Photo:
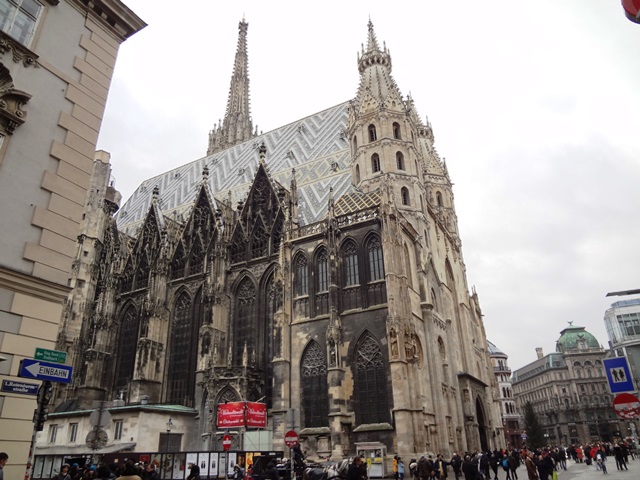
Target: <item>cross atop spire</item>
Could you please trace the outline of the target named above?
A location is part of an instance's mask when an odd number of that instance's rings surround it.
[[[224,119],[209,132],[209,145],[207,151],[208,155],[224,150],[254,137],[252,121],[250,113],[247,38],[248,24],[244,18],[239,24],[239,34],[237,47],[226,110]]]

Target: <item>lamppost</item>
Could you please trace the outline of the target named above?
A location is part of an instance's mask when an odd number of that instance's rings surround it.
[[[173,429],[175,425],[173,423],[171,418],[170,417],[167,423],[166,421],[166,440],[165,453],[168,453],[169,449],[169,442],[171,430]]]

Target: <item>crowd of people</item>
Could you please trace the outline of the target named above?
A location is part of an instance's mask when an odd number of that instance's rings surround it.
[[[410,480],[444,480],[452,474],[455,480],[506,480],[519,480],[518,468],[523,465],[528,480],[557,480],[557,471],[567,470],[567,460],[572,458],[575,463],[584,463],[588,465],[595,465],[595,469],[607,474],[607,459],[614,458],[617,470],[627,471],[629,458],[635,459],[634,450],[626,442],[612,443],[599,443],[587,446],[553,447],[534,450],[519,449],[466,453],[462,456],[456,453],[449,459],[445,459],[441,453],[435,456],[425,454],[418,459],[411,459],[407,467],[401,457],[393,456],[393,474],[395,480],[405,480],[408,473]],[[362,480],[354,477],[346,480]]]

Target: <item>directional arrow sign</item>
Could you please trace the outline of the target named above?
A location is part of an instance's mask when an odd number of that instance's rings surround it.
[[[51,363],[33,359],[23,359],[20,364],[18,376],[25,378],[44,380],[61,383],[70,383],[73,369],[71,366],[64,365],[55,363]]]

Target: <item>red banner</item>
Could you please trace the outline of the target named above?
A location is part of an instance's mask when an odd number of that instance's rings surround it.
[[[226,428],[241,427],[245,425],[245,402],[229,402],[227,403],[218,405],[217,422],[217,428]]]
[[[267,413],[266,404],[262,403],[252,402],[246,402],[246,426],[249,427],[262,428],[266,428],[267,422]]]

